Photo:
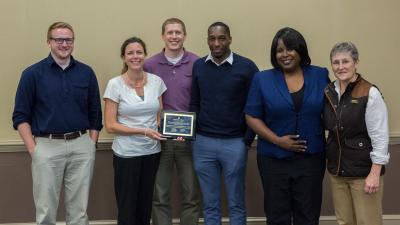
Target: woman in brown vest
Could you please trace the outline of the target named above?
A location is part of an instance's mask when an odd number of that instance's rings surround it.
[[[335,45],[331,51],[330,58],[333,72],[337,80],[328,85],[325,90],[326,99],[324,113],[324,120],[326,128],[329,132],[326,148],[327,162],[327,168],[329,172],[336,216],[339,224],[370,225],[382,225],[382,202],[384,165],[389,162],[388,143],[388,118],[386,106],[378,89],[362,77],[357,71],[359,64],[358,51],[354,44],[346,41]]]

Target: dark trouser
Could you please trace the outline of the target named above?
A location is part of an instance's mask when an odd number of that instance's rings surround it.
[[[295,157],[288,159],[277,159],[261,155],[257,155],[257,159],[259,171],[262,181],[264,192],[264,208],[268,225],[315,225],[319,224],[319,220],[322,198],[322,183],[325,170],[325,158],[323,153],[314,155],[296,154]]]
[[[159,163],[160,157],[160,153],[147,155],[129,158],[124,158],[114,155],[113,159],[114,169],[114,185],[118,210],[118,225],[149,225],[151,216],[152,202],[155,178]]]

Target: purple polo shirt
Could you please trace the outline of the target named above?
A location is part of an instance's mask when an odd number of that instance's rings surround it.
[[[199,57],[193,53],[185,51],[183,57],[178,63],[174,65],[167,60],[164,54],[164,50],[146,60],[144,66],[145,71],[152,73],[159,76],[163,80],[167,87],[167,91],[163,95],[163,107],[165,110],[184,111],[188,111],[189,107],[190,97],[191,93],[192,75],[192,70],[193,64]]]

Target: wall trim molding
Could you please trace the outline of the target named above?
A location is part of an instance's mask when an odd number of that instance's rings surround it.
[[[26,150],[22,141],[20,140],[7,140],[3,141],[0,141],[0,153],[21,152],[25,152]],[[113,138],[103,138],[99,140],[97,150],[99,151],[106,150],[110,150]],[[399,145],[400,143],[400,132],[392,132],[390,135],[389,141],[389,145]],[[257,145],[255,143],[257,142],[253,142],[253,146]]]
[[[14,141],[0,141],[0,153],[5,153],[22,152],[26,152],[26,149],[22,141],[16,141],[12,140]],[[99,140],[97,149],[98,151],[109,150],[111,149],[112,140],[114,140],[111,138],[107,138],[109,139],[103,139]]]
[[[392,132],[391,134],[390,132],[389,144],[392,145],[396,145],[400,144],[400,132]]]

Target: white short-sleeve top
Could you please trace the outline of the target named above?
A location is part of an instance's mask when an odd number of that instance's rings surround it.
[[[122,76],[113,77],[108,83],[103,98],[111,100],[118,103],[117,120],[120,123],[125,126],[133,128],[147,128],[157,130],[157,114],[160,109],[159,98],[167,89],[163,81],[157,76],[147,72],[147,81],[144,87],[144,99],[137,95],[135,90],[126,84]],[[113,141],[112,148],[115,154],[122,157],[130,157],[153,154],[160,152],[160,145],[159,141],[154,140],[141,134],[135,135],[116,135]]]

